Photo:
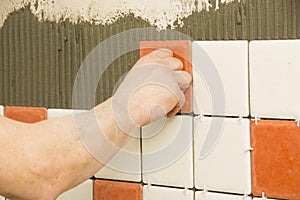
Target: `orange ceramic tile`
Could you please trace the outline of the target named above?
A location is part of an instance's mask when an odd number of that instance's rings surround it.
[[[252,153],[252,188],[254,196],[261,196],[263,191],[267,197],[274,198],[280,198],[298,200],[300,199],[300,127],[296,127],[296,122],[290,121],[260,120],[256,126],[254,122],[251,122],[251,137],[253,150]]]
[[[4,115],[9,118],[22,122],[29,123],[33,123],[41,121],[47,119],[47,111],[45,108],[29,107],[22,107],[10,106],[6,106],[4,110]]]
[[[167,48],[173,51],[175,57],[179,59],[183,62],[183,70],[186,71],[191,74],[192,73],[191,66],[192,68],[191,59],[191,42],[188,40],[174,40],[166,41],[168,40],[164,41],[141,41],[140,44],[140,55],[141,57],[149,53],[158,48]],[[181,111],[181,112],[186,113],[191,113],[192,111],[192,86],[190,87],[189,87],[185,94],[186,100],[186,102],[184,106]]]
[[[94,200],[142,200],[142,188],[140,184],[131,183],[101,180],[95,180],[94,185]]]

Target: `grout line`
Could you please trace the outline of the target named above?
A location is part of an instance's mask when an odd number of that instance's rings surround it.
[[[244,194],[237,193],[227,192],[217,191],[211,190],[207,190],[208,192],[220,194],[234,195],[239,196],[244,196]],[[203,191],[201,192],[205,191],[203,189],[199,189],[195,188],[195,192],[200,192]],[[247,194],[247,196],[252,197],[252,192],[251,194]]]
[[[251,83],[250,79],[251,79],[250,62],[250,40],[248,43],[248,53],[247,51],[248,55],[247,58],[248,68],[247,66],[248,74],[248,106],[249,116],[251,116],[251,90],[250,86],[251,88]]]
[[[143,141],[142,136],[143,132],[142,131],[142,127],[140,127],[140,160],[141,164],[140,162],[141,168],[141,175],[140,173],[141,177],[141,183],[142,183],[144,182],[143,177],[144,177],[143,174],[144,174],[143,171],[144,166],[143,165],[143,144],[142,146],[143,142],[141,141]]]
[[[96,178],[92,180],[94,181],[101,180],[105,181],[118,182],[130,183],[137,184],[144,184],[140,181],[134,181],[124,180],[120,180],[105,178]]]

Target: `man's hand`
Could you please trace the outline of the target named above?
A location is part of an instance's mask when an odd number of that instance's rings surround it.
[[[172,117],[181,109],[185,102],[184,92],[189,86],[191,82],[191,75],[183,70],[182,72],[183,65],[181,61],[173,57],[173,52],[167,49],[158,49],[141,58],[127,75],[112,98],[112,108],[115,120],[119,128],[126,133],[131,134],[141,126],[145,125],[162,117],[167,114],[168,117]]]
[[[0,193],[12,200],[54,200],[62,193],[76,186],[92,176],[103,167],[106,163],[127,141],[131,132],[136,128],[149,123],[165,115],[174,116],[184,104],[184,92],[191,82],[191,77],[188,73],[181,71],[182,63],[172,56],[172,51],[164,49],[159,49],[140,59],[126,77],[112,98],[103,103],[86,113],[44,121],[34,124],[26,124],[14,121],[0,116],[0,146],[4,148],[0,152],[0,161],[5,164],[0,166]]]

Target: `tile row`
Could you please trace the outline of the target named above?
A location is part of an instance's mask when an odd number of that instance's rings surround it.
[[[183,70],[193,73],[193,88],[186,93],[186,104],[182,112],[185,113],[193,112],[197,115],[240,116],[248,116],[262,118],[287,119],[298,119],[300,115],[300,95],[295,91],[299,91],[298,77],[300,76],[300,59],[298,55],[300,51],[300,40],[285,40],[251,41],[250,43],[247,41],[196,41],[192,42],[183,40],[178,40],[174,41],[142,41],[140,44],[140,57],[157,48],[169,48],[174,52],[174,56],[183,61]],[[193,95],[190,93],[193,89]]]
[[[193,83],[193,110],[195,114],[205,115],[238,116],[248,116],[249,114],[253,117],[283,119],[298,119],[300,115],[300,97],[299,92],[300,86],[298,82],[300,75],[300,60],[299,56],[300,48],[300,40],[277,40],[275,41],[270,40],[266,41],[252,41],[249,43],[246,41],[196,41],[192,43]],[[249,103],[251,108],[249,113]]]
[[[94,180],[94,189],[93,198],[91,197],[93,193],[89,190],[80,190],[82,186],[78,186],[78,187],[66,193],[71,195],[65,199],[59,198],[59,200],[66,200],[70,199],[75,200],[83,200],[81,199],[90,200],[129,200],[163,200],[167,199],[178,200],[242,200],[266,200],[267,198],[263,199],[263,198],[256,197],[252,198],[251,196],[245,195],[237,195],[231,194],[217,193],[206,191],[198,191],[194,192],[193,190],[185,189],[172,188],[168,187],[152,186],[144,185],[142,188],[142,185],[138,183],[120,182],[111,181],[103,180]],[[90,187],[93,184],[89,184]]]
[[[143,138],[132,138],[125,146],[105,167],[95,174],[96,178],[124,181],[143,182],[150,185],[160,185],[168,187],[193,188],[203,190],[242,194],[253,194],[260,197],[263,192],[269,197],[278,198],[299,198],[300,167],[300,150],[297,146],[300,142],[300,129],[295,121],[267,120],[250,121],[246,118],[207,117],[182,115],[171,119],[163,118],[141,129]],[[51,119],[62,116],[70,115],[85,111],[76,111],[56,109],[49,109],[47,115],[35,111],[40,110],[47,111],[41,108],[30,108],[25,112],[25,108],[16,108],[20,112],[24,110],[26,120],[28,119],[27,115],[47,116]],[[15,116],[23,116],[19,113]],[[7,109],[10,111],[15,109]]]

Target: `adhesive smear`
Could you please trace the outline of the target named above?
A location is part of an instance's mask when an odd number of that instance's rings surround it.
[[[139,17],[147,21],[152,25],[156,26],[159,29],[165,29],[169,26],[174,29],[175,25],[175,22],[181,26],[183,25],[182,20],[190,15],[194,12],[199,12],[204,9],[209,10],[212,6],[209,0],[1,0],[0,15],[0,27],[2,27],[6,19],[11,13],[27,6],[29,6],[32,13],[37,16],[40,21],[46,20],[58,22],[68,20],[74,23],[87,22],[104,25],[115,22],[116,20],[129,14],[133,14],[135,17]],[[216,2],[216,9],[219,9],[219,3],[228,3],[235,0],[212,0]]]

